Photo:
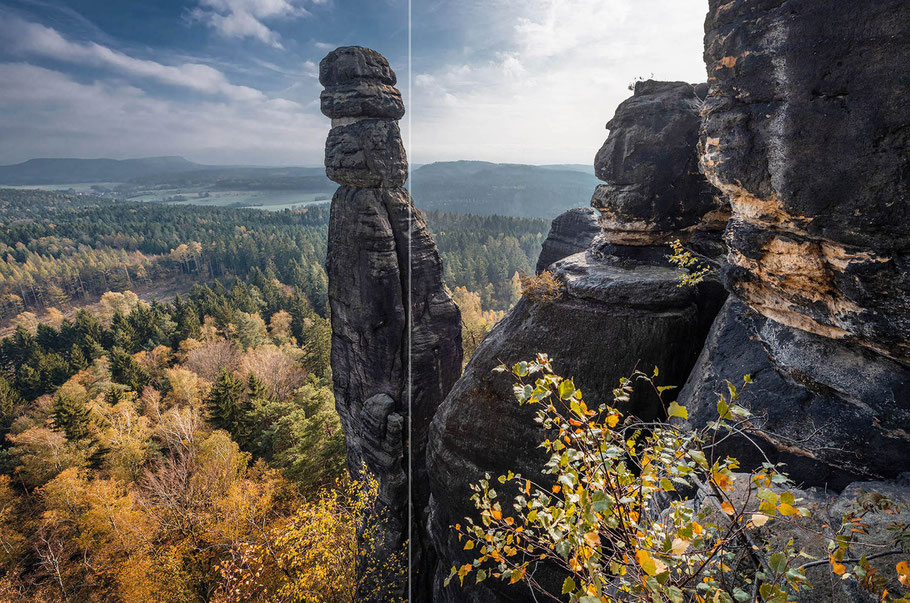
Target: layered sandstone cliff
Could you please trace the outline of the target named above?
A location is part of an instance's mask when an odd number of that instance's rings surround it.
[[[905,218],[910,207],[910,109],[905,76],[910,59],[910,6],[907,2],[833,3],[824,0],[711,2],[706,28],[705,55],[711,86],[705,103],[701,161],[706,176],[730,201],[733,215],[726,232],[728,251],[723,273],[725,283],[734,296],[717,321],[697,367],[679,398],[698,424],[711,420],[717,395],[727,378],[735,383],[746,374],[754,375],[748,398],[765,433],[763,443],[767,455],[788,463],[791,475],[804,483],[842,487],[850,480],[892,477],[910,468],[910,336],[910,222]],[[760,460],[752,447],[742,445],[737,452],[748,460]]]

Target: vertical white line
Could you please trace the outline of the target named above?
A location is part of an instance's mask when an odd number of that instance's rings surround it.
[[[413,442],[412,419],[413,415],[412,402],[412,364],[411,360],[412,346],[412,329],[413,311],[412,288],[412,233],[413,225],[412,200],[408,205],[408,285],[407,297],[408,301],[407,320],[407,340],[408,344],[407,357],[408,368],[407,372],[408,426],[408,526],[408,601],[413,601],[413,579],[411,573],[413,554],[413,530],[414,518],[412,486],[413,482]],[[407,84],[408,100],[411,106],[407,111],[408,136],[407,141],[408,169],[408,175],[411,179],[408,188],[408,193],[414,187],[410,165],[413,161],[413,148],[412,144],[413,134],[411,115],[413,111],[412,80],[412,0],[408,0],[408,80]]]

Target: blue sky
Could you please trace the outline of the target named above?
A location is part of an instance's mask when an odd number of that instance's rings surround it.
[[[528,163],[590,163],[605,135],[604,126],[636,77],[698,81],[706,79],[700,57],[705,0],[412,0],[412,78],[408,78],[408,0],[69,0],[0,0],[0,163],[12,163],[35,157],[130,157],[177,154],[199,162],[270,165],[319,165],[329,121],[318,112],[317,62],[334,46],[356,44],[382,51],[396,70],[409,112],[402,124],[414,163],[461,158]]]

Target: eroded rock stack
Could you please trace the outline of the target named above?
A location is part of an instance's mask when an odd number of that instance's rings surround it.
[[[636,367],[658,367],[666,384],[683,384],[696,359],[709,327],[725,296],[717,279],[692,289],[678,287],[680,273],[668,263],[666,240],[674,238],[692,239],[700,225],[711,223],[718,206],[706,181],[697,173],[697,148],[700,102],[694,86],[682,83],[644,82],[637,85],[635,96],[620,107],[603,150],[597,155],[596,172],[609,181],[595,192],[593,206],[601,211],[603,229],[589,248],[550,265],[560,284],[559,296],[552,302],[523,298],[483,341],[433,420],[428,449],[432,492],[430,533],[441,558],[435,589],[436,601],[490,601],[529,600],[527,585],[520,591],[498,584],[443,588],[442,581],[450,568],[469,559],[450,526],[474,514],[469,487],[487,472],[495,476],[511,471],[538,476],[546,458],[538,444],[547,436],[533,420],[534,408],[515,403],[510,378],[490,371],[498,364],[530,359],[538,352],[548,353],[558,374],[572,378],[589,401],[612,401],[611,390]],[[627,410],[649,419],[660,415],[655,400],[640,395]],[[541,567],[534,577],[559,591],[561,577]]]
[[[826,0],[780,1],[712,0],[706,28],[706,59],[711,88],[706,103],[702,162],[707,179],[726,195],[734,213],[725,237],[730,248],[723,280],[734,296],[717,320],[696,370],[680,397],[698,423],[710,420],[725,379],[738,383],[746,373],[754,375],[748,398],[767,432],[766,453],[789,464],[789,472],[800,481],[839,488],[852,479],[890,478],[910,468],[910,223],[906,217],[910,208],[910,102],[905,75],[910,59],[910,3],[900,0],[835,4]],[[735,452],[757,462],[756,453],[745,447]]]
[[[332,329],[332,367],[336,405],[345,431],[349,469],[353,475],[361,475],[363,467],[379,481],[379,508],[377,519],[384,520],[383,540],[377,554],[381,563],[392,553],[404,553],[410,527],[410,572],[379,577],[392,585],[383,595],[409,591],[414,600],[425,600],[436,559],[423,533],[429,496],[425,463],[426,433],[431,417],[459,375],[462,361],[460,312],[444,288],[441,264],[436,246],[404,185],[407,178],[407,163],[397,121],[405,112],[394,74],[385,58],[371,49],[344,46],[333,51],[320,62],[320,82],[326,87],[321,97],[322,112],[333,120],[326,144],[326,173],[340,185],[332,200],[327,259]]]
[[[680,82],[647,81],[636,82],[633,96],[619,105],[614,116],[607,124],[610,134],[595,158],[595,174],[606,183],[597,187],[590,205],[601,211],[601,224],[605,241],[619,245],[664,245],[672,238],[689,239],[696,230],[722,230],[728,217],[715,199],[716,193],[699,171],[697,146],[701,124],[700,110],[707,86]]]

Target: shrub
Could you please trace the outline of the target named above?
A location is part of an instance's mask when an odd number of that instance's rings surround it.
[[[564,286],[550,271],[544,271],[537,275],[521,277],[520,281],[522,294],[531,302],[545,304],[553,302],[561,296]]]
[[[747,436],[751,413],[737,402],[740,392],[728,382],[729,394],[718,399],[718,418],[704,428],[693,430],[662,422],[646,423],[604,404],[590,409],[573,383],[554,374],[548,357],[540,354],[534,362],[520,362],[511,369],[517,380],[514,390],[519,404],[537,404],[536,420],[549,436],[541,444],[550,454],[543,484],[511,472],[496,481],[519,493],[510,502],[499,497],[488,475],[472,487],[480,521],[454,526],[466,550],[476,551],[474,561],[451,569],[448,581],[457,576],[462,583],[472,572],[477,583],[491,578],[513,583],[522,582],[554,599],[583,603],[603,601],[681,602],[791,601],[795,594],[810,587],[805,568],[828,563],[835,575],[859,578],[860,584],[888,601],[894,599],[868,562],[871,558],[908,552],[906,542],[899,548],[865,555],[864,545],[853,537],[864,527],[856,514],[848,514],[838,529],[828,526],[828,559],[803,564],[791,538],[784,546],[760,540],[756,529],[772,521],[799,527],[810,513],[791,490],[791,482],[778,466],[767,463],[748,474],[735,473],[739,466],[736,458],[715,458],[716,443],[730,436]],[[636,383],[646,382],[660,399],[668,418],[688,419],[687,409],[675,402],[665,405],[661,397],[671,388],[656,385],[657,368],[651,376],[638,372],[621,381],[613,396],[617,403],[627,402]],[[534,577],[534,567],[543,561],[565,572],[561,593],[549,593]],[[902,561],[896,565],[899,584],[910,585],[910,568]],[[879,505],[893,511],[893,504]]]
[[[670,263],[686,271],[685,274],[681,275],[677,286],[681,287],[686,286],[693,286],[701,283],[711,271],[710,267],[700,263],[697,257],[690,251],[685,249],[679,239],[673,239],[669,244],[673,252],[668,258]]]

